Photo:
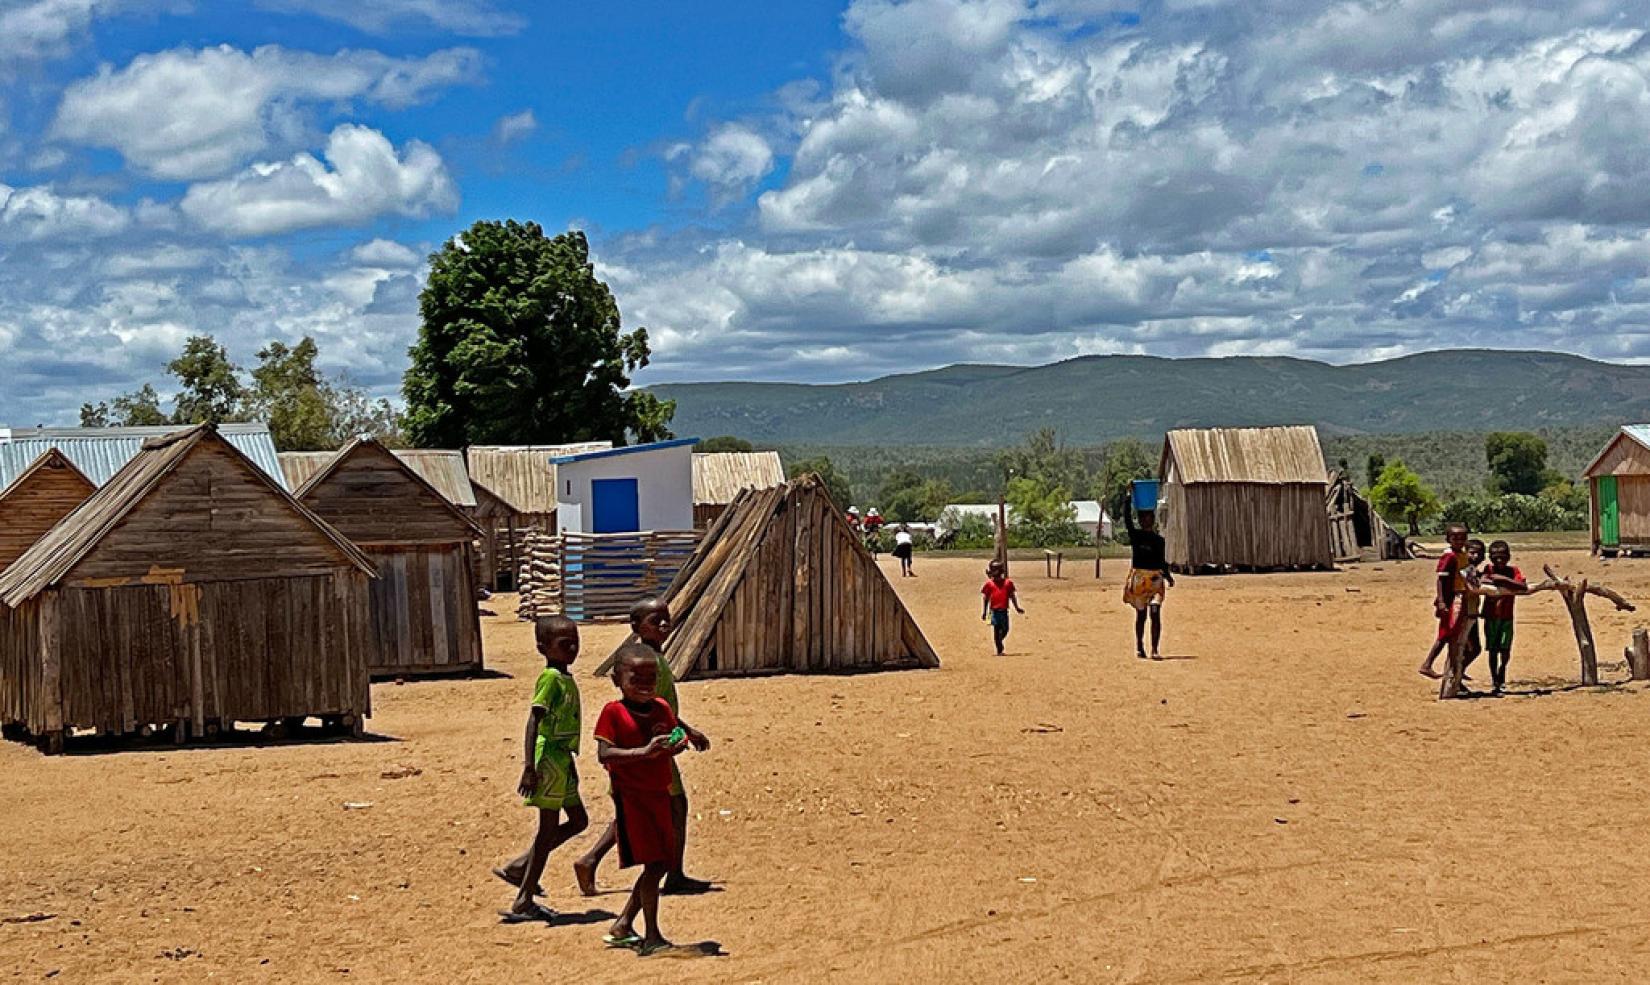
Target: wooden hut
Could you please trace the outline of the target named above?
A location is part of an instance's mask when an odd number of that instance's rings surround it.
[[[0,572],[4,570],[59,521],[70,513],[95,491],[96,487],[60,450],[53,448],[42,453],[12,482],[0,492]]]
[[[373,565],[356,547],[300,503],[213,428],[204,424],[145,441],[139,453],[0,575],[0,723],[25,726],[51,748],[60,748],[68,729],[93,729],[118,736],[158,724],[175,723],[179,739],[240,721],[276,722],[313,716],[356,727],[370,711],[365,612]]]
[[[778,673],[823,673],[939,666],[939,658],[906,607],[816,475],[771,487],[741,492],[709,531],[663,597],[669,604],[676,624],[664,650],[677,677],[743,676]],[[611,656],[597,671],[610,670]]]
[[[1590,528],[1592,547],[1607,556],[1650,552],[1650,424],[1629,424],[1622,427],[1583,472],[1590,489]]]
[[[695,529],[706,530],[742,490],[763,489],[784,483],[786,478],[778,451],[747,453],[696,453],[692,456],[693,516]]]
[[[361,549],[373,563],[379,577],[369,586],[369,672],[377,678],[480,670],[483,664],[471,541],[481,533],[469,517],[406,462],[374,439],[356,439],[340,450],[295,491],[296,498]]]
[[[1376,511],[1344,472],[1337,470],[1329,473],[1326,495],[1326,509],[1328,516],[1332,557],[1338,562],[1355,562],[1363,560],[1386,560],[1408,558],[1404,539]]]
[[[1325,515],[1327,474],[1316,431],[1310,426],[1172,430],[1166,436],[1159,469],[1163,484],[1160,519],[1170,565],[1178,571],[1328,568],[1332,566],[1329,530]]]
[[[531,531],[547,534],[556,533],[557,485],[554,458],[613,447],[610,441],[555,445],[471,446],[465,454],[469,475],[478,503],[474,518],[482,529],[482,569],[491,589],[502,591],[513,590],[522,564],[526,559],[527,534]]]

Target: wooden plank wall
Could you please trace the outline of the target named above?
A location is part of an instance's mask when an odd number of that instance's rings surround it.
[[[474,534],[455,512],[454,508],[411,473],[410,468],[385,449],[371,443],[355,446],[344,460],[336,465],[323,481],[305,491],[302,501],[357,546],[384,544],[438,544],[468,542]]]
[[[1167,510],[1170,514],[1165,531],[1170,564],[1191,570],[1207,566],[1231,566],[1243,568],[1322,568],[1331,564],[1328,527],[1325,514],[1325,486],[1315,484],[1201,483],[1192,485],[1170,484]]]
[[[0,505],[0,572],[6,568],[65,516],[72,512],[96,489],[78,473],[69,468],[49,462],[30,474],[9,492]]]
[[[151,585],[53,590],[45,595],[59,606],[62,725],[119,734],[131,732],[144,725],[186,720],[198,728],[207,721],[260,721],[288,717],[371,713],[366,656],[367,578],[356,570],[323,576],[254,579],[189,585]],[[46,715],[34,708],[29,714],[30,728],[41,732]],[[36,706],[51,703],[42,693]]]
[[[1620,544],[1650,545],[1650,476],[1627,474],[1619,474],[1617,480],[1617,492]]]
[[[550,543],[554,562],[560,573],[560,611],[573,619],[583,621],[626,619],[635,602],[663,594],[694,552],[702,533],[698,531],[652,531],[632,534],[602,534],[564,533]]]
[[[71,573],[72,579],[141,578],[162,558],[164,567],[182,569],[185,581],[216,581],[243,578],[255,573],[259,577],[329,575],[349,559],[319,529],[275,495],[220,446],[206,441],[193,450]]]
[[[38,603],[31,601],[16,609],[0,605],[0,725],[21,724],[33,731],[44,730],[44,719],[40,717],[39,696],[41,673]]]
[[[379,577],[368,586],[370,631],[368,663],[371,675],[378,677],[480,670],[483,664],[478,608],[475,597],[470,547],[464,545],[404,549],[375,547],[364,549],[375,564]]]

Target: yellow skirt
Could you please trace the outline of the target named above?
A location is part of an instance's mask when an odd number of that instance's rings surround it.
[[[1150,606],[1161,606],[1165,598],[1167,585],[1163,571],[1131,569],[1125,583],[1123,595],[1125,603],[1140,611],[1144,611]]]

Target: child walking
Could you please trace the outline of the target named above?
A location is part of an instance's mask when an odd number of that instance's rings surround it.
[[[1138,659],[1146,659],[1144,632],[1149,613],[1151,628],[1151,660],[1160,660],[1161,612],[1167,589],[1175,584],[1166,559],[1166,544],[1163,535],[1155,529],[1155,511],[1140,510],[1136,527],[1132,503],[1124,505],[1123,516],[1131,548],[1131,569],[1124,585],[1124,601],[1136,610],[1135,633]]]
[[[657,695],[657,663],[655,654],[641,643],[625,643],[617,656],[616,671],[622,698],[605,705],[593,730],[598,744],[598,761],[609,771],[616,814],[617,843],[622,867],[642,866],[625,907],[603,940],[611,946],[635,948],[644,956],[672,947],[658,927],[659,886],[677,856],[677,833],[671,810],[672,758],[689,746],[668,703]],[[645,937],[635,934],[635,920],[639,912],[645,920]]]
[[[914,548],[914,540],[907,525],[902,523],[895,533],[895,545],[893,549],[893,555],[899,560],[901,577],[916,577],[912,568],[912,560]]]
[[[562,615],[542,616],[535,621],[535,642],[547,665],[537,679],[525,733],[524,766],[517,788],[526,806],[538,809],[538,829],[529,850],[493,871],[497,876],[519,889],[512,907],[501,914],[507,921],[552,920],[556,914],[534,901],[533,896],[543,892],[538,883],[550,852],[586,828],[588,817],[580,798],[574,757],[578,750],[580,730],[580,700],[577,686],[568,669],[579,653],[580,641],[577,625]]]
[[[698,751],[707,751],[712,743],[706,735],[679,717],[679,701],[672,670],[663,653],[664,644],[673,627],[667,602],[650,597],[635,604],[630,611],[630,626],[639,641],[654,654],[656,665],[655,693],[668,704],[691,745]],[[689,807],[680,771],[672,760],[671,809],[677,832],[677,852],[662,887],[665,895],[683,895],[709,892],[713,887],[710,882],[686,876],[683,867]],[[589,851],[574,863],[575,876],[582,893],[590,897],[596,893],[596,872],[601,861],[617,842],[616,826],[610,823]],[[613,678],[617,684],[617,661]]]
[[[1513,640],[1514,607],[1516,596],[1527,591],[1527,584],[1521,571],[1511,563],[1510,545],[1504,539],[1490,543],[1488,550],[1489,563],[1483,568],[1481,579],[1487,585],[1513,594],[1485,598],[1483,612],[1483,637],[1491,669],[1493,693],[1501,694],[1504,688]]]
[[[1004,641],[1009,633],[1010,625],[1008,610],[1011,605],[1016,612],[1023,616],[1024,612],[1019,603],[1014,582],[1007,577],[1005,566],[1000,561],[992,560],[987,567],[987,580],[982,587],[982,621],[989,619],[992,625],[995,651],[999,656],[1004,654]]]

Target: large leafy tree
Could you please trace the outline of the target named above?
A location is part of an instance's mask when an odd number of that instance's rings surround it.
[[[927,479],[908,469],[897,469],[885,477],[878,491],[876,505],[884,517],[893,522],[936,521],[952,500],[952,488],[945,479]]]
[[[1093,488],[1093,495],[1112,518],[1120,518],[1128,508],[1131,480],[1153,478],[1157,471],[1157,460],[1145,443],[1135,439],[1121,439],[1108,446],[1102,468]]]
[[[1384,467],[1370,494],[1370,502],[1378,512],[1389,520],[1401,520],[1406,522],[1410,536],[1418,535],[1421,521],[1437,514],[1441,507],[1437,495],[1421,480],[1420,476],[1397,458]]]
[[[138,426],[164,425],[172,423],[171,417],[161,408],[159,395],[152,384],[146,383],[137,390],[117,397],[112,402],[84,403],[80,411],[80,423],[82,427]]]
[[[750,442],[735,436],[724,435],[712,437],[702,440],[694,447],[694,451],[700,453],[749,453],[754,451],[754,447]]]
[[[674,404],[640,391],[626,393],[630,373],[648,364],[650,350],[645,329],[623,332],[618,306],[608,287],[595,276],[585,235],[575,230],[550,238],[537,223],[478,221],[432,256],[428,281],[420,297],[421,327],[403,383],[408,437],[417,445],[454,447],[479,443],[657,440],[668,436]]]
[[[178,424],[219,423],[244,419],[241,413],[245,389],[238,375],[240,370],[230,359],[226,348],[210,335],[196,335],[186,339],[182,353],[167,365],[167,371],[179,381],[180,388],[174,399],[173,421]]]
[[[1562,478],[1547,467],[1548,446],[1540,436],[1523,432],[1494,432],[1485,436],[1485,455],[1490,474],[1486,483],[1490,492],[1535,495]]]
[[[392,446],[402,443],[398,413],[385,400],[372,401],[365,392],[342,376],[329,380],[316,366],[319,349],[312,337],[305,337],[293,347],[274,340],[257,353],[259,363],[250,373],[252,381],[247,397],[247,413],[254,419],[268,421],[276,446],[284,450],[331,450],[358,435],[370,435]]]

